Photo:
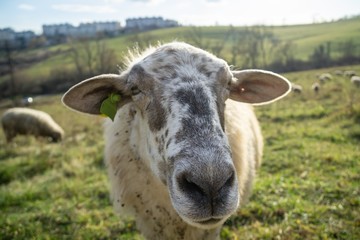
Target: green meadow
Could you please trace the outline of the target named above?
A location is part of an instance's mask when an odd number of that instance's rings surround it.
[[[355,65],[288,73],[284,74],[290,81],[304,87],[301,94],[293,93],[273,104],[254,107],[262,127],[265,145],[263,161],[255,183],[252,196],[248,204],[226,222],[221,232],[221,239],[291,240],[318,239],[324,240],[331,239],[356,240],[360,238],[360,89],[351,84],[348,77],[334,75],[335,70],[353,70],[360,74],[360,65]],[[18,136],[12,144],[6,144],[4,133],[0,130],[0,239],[142,239],[131,217],[115,215],[109,199],[109,186],[103,159],[103,148],[102,117],[78,114],[61,105],[60,95],[35,97],[35,103],[30,107],[48,112],[64,129],[67,136],[61,143],[55,144],[29,136]],[[351,40],[360,53],[360,18],[334,22],[305,25],[267,27],[282,41],[292,41],[296,59],[307,60],[317,46],[331,41],[332,47],[331,58],[340,57],[336,46]],[[199,43],[213,46],[221,42],[229,31],[229,25],[208,27],[184,27],[157,30],[135,34],[131,34],[103,40],[107,47],[117,55],[119,63],[114,63],[114,72],[128,51],[137,41],[155,44],[159,41],[166,42],[175,40],[192,42],[195,34]],[[52,74],[59,74],[63,71],[74,68],[68,45],[64,44],[41,49],[29,50],[14,53],[16,57],[27,58],[51,52],[50,57],[17,69],[16,77],[28,84],[36,86],[40,81],[47,81]],[[317,75],[326,72],[331,73],[334,78],[321,85],[318,95],[312,91],[311,86],[317,79]],[[231,39],[227,39],[221,55],[226,59],[231,59]],[[9,75],[0,77],[0,84],[9,80]],[[231,27],[237,31],[247,27]],[[5,111],[6,107],[0,107],[0,115]]]
[[[227,221],[221,232],[221,239],[282,239],[286,240],[301,239],[334,239],[353,240],[360,239],[360,88],[353,87],[347,77],[333,75],[333,79],[322,85],[319,93],[315,94],[311,89],[311,85],[316,79],[316,75],[325,72],[333,73],[336,69],[360,71],[360,65],[290,73],[284,75],[292,82],[303,86],[302,94],[291,93],[283,99],[273,104],[254,107],[262,127],[265,143],[263,162],[258,174],[250,202]],[[61,95],[38,98],[32,107],[48,112],[65,130],[66,136],[63,142],[59,144],[48,143],[45,139],[36,139],[30,136],[18,136],[12,144],[6,144],[4,135],[0,130],[0,239],[143,239],[137,231],[134,222],[130,217],[115,215],[109,199],[109,187],[103,160],[102,117],[83,115],[71,111],[63,106],[60,101]],[[1,114],[6,109],[0,109]]]

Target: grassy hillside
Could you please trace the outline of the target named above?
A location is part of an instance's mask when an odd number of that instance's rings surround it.
[[[275,34],[281,41],[291,41],[293,44],[293,51],[295,59],[307,60],[316,47],[327,42],[331,41],[331,57],[340,57],[339,44],[343,43],[347,41],[351,41],[358,47],[352,50],[354,53],[360,55],[360,18],[353,19],[334,22],[317,24],[268,27],[265,27]],[[203,27],[194,29],[193,27],[183,27],[157,30],[136,34],[132,34],[104,40],[104,43],[118,56],[118,62],[111,63],[114,67],[114,72],[116,72],[116,66],[121,63],[121,59],[127,52],[127,48],[133,48],[136,42],[140,42],[140,46],[149,43],[166,42],[175,40],[184,41],[195,44],[194,34],[202,44],[214,46],[219,43],[224,39],[230,28],[229,26],[213,26],[211,27]],[[53,70],[64,69],[74,69],[75,65],[69,54],[66,50],[70,48],[67,44],[53,46],[48,49],[30,50],[14,54],[19,57],[28,57],[39,52],[50,51],[55,52],[58,50],[63,52],[63,54],[56,55],[38,63],[29,65],[24,68],[18,69],[16,75],[19,80],[28,79],[32,81],[45,81],[54,73]],[[224,49],[219,56],[230,61],[233,42],[229,37],[225,44]],[[10,75],[0,76],[0,83],[9,80]],[[246,27],[232,27],[233,31],[238,31]]]
[[[296,57],[305,60],[311,54],[315,47],[321,44],[328,42],[332,42],[334,49],[338,43],[342,43],[351,40],[358,46],[360,45],[360,40],[359,36],[360,32],[360,18],[357,19],[340,21],[336,22],[316,24],[279,27],[273,28],[275,34],[284,40],[290,40],[294,42],[296,46]],[[339,52],[334,52],[334,57],[338,57]]]
[[[336,77],[322,86],[319,94],[315,95],[310,88],[315,79],[315,75],[324,72],[332,72],[336,69],[324,69],[320,70],[285,74],[290,80],[303,86],[302,94],[292,93],[284,99],[270,105],[256,107],[256,111],[262,126],[265,143],[264,157],[250,202],[234,216],[227,221],[221,233],[221,239],[302,239],[360,239],[360,154],[360,89],[351,85],[348,79],[341,77]],[[0,134],[0,239],[141,239],[132,220],[124,216],[115,216],[108,197],[108,185],[105,168],[102,163],[103,143],[100,117],[80,115],[69,110],[61,105],[59,96],[41,98],[33,108],[49,112],[66,131],[66,137],[62,144],[51,144],[43,140],[37,140],[32,137],[18,137],[13,144],[6,144],[2,130]],[[353,69],[360,73],[360,65],[340,69]],[[0,109],[0,113],[6,109]]]

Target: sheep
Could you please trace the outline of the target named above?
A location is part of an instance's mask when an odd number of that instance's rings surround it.
[[[302,89],[303,89],[301,85],[296,84],[292,83],[291,85],[291,89],[294,93],[298,93],[298,94],[302,93]]]
[[[352,81],[350,82],[356,86],[356,87],[360,87],[360,76],[358,76],[354,75],[355,76],[352,76],[350,81]]]
[[[336,70],[335,69],[334,74],[338,76],[342,76],[343,75],[343,71],[341,70]]]
[[[64,131],[53,119],[50,115],[42,111],[26,108],[17,107],[15,108],[10,108],[4,112],[1,119],[3,130],[5,134],[7,142],[9,143],[18,135],[33,135],[37,137],[45,137],[50,138],[50,140],[54,142],[58,142],[62,140],[64,136]]]
[[[318,76],[318,78],[321,83],[325,83],[327,81],[332,79],[332,75],[329,73],[322,73],[322,74]]]
[[[110,182],[111,198],[118,213],[132,215],[140,232],[148,239],[218,239],[221,226],[229,216],[235,213],[239,207],[244,205],[249,197],[255,173],[261,162],[263,143],[260,127],[250,104],[265,104],[280,99],[290,91],[289,81],[283,77],[272,72],[260,70],[246,70],[232,71],[226,62],[205,51],[182,42],[173,42],[155,47],[151,47],[143,53],[130,55],[127,68],[119,74],[104,74],[85,80],[70,88],[62,98],[63,104],[76,111],[92,114],[99,114],[103,104],[116,96],[111,102],[117,109],[113,121],[108,118],[104,122],[105,152],[105,161]]]
[[[313,83],[311,87],[312,89],[315,93],[315,94],[319,94],[318,93],[320,90],[320,84],[318,82],[314,82],[316,83]]]
[[[344,76],[347,77],[351,78],[351,77],[356,75],[356,72],[352,70],[347,70],[345,71],[344,72]]]

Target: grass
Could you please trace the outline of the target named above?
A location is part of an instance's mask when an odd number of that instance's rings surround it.
[[[75,239],[84,238],[97,239],[106,238],[111,239],[121,234],[126,234],[130,231],[130,235],[134,237],[134,227],[132,222],[120,221],[114,214],[108,195],[107,179],[102,161],[103,145],[101,126],[101,119],[96,117],[84,116],[71,112],[60,104],[60,96],[45,98],[46,101],[33,107],[50,113],[64,128],[67,134],[65,141],[60,144],[51,144],[42,139],[37,140],[32,137],[18,137],[14,144],[6,145],[3,134],[0,141],[0,208],[2,213],[0,217],[0,239]]]
[[[352,40],[357,47],[360,43],[359,37],[357,36],[359,32],[359,25],[360,19],[354,19],[352,20],[348,20],[318,24],[302,25],[279,27],[274,27],[273,30],[278,37],[283,40],[289,40],[295,43],[296,47],[296,57],[303,60],[307,60],[308,56],[313,52],[314,48],[321,44],[331,41],[332,43],[332,57],[337,57],[340,55],[336,50],[338,43],[342,43],[347,41]],[[360,49],[357,49],[357,53],[359,53]]]
[[[246,239],[359,239],[360,235],[360,213],[359,209],[360,199],[359,151],[360,147],[360,90],[350,85],[348,79],[337,77],[330,82],[322,86],[321,93],[316,96],[310,89],[316,71],[287,74],[289,79],[295,78],[298,84],[303,85],[305,91],[300,95],[292,94],[287,98],[269,106],[257,107],[258,116],[261,121],[266,144],[263,164],[258,177],[253,196],[249,205],[229,221],[222,233],[224,238],[229,239],[235,234]]]
[[[349,80],[343,77],[336,77],[322,86],[320,92],[316,96],[309,87],[316,79],[315,75],[324,72],[333,72],[336,68],[326,69],[285,74],[288,79],[303,86],[302,94],[292,93],[284,99],[272,104],[255,108],[262,126],[265,143],[264,159],[258,175],[250,202],[226,222],[221,233],[221,239],[302,239],[360,239],[360,103],[360,89],[351,85]],[[73,113],[61,105],[59,96],[41,98],[33,107],[50,113],[65,130],[66,134],[65,140],[60,144],[52,144],[43,139],[36,139],[32,137],[17,137],[13,144],[6,144],[4,135],[0,130],[0,239],[142,239],[135,227],[133,220],[124,216],[116,216],[109,200],[109,188],[105,169],[102,161],[104,143],[102,139],[102,118]],[[360,65],[340,68],[360,71]],[[6,109],[0,109],[1,113]]]

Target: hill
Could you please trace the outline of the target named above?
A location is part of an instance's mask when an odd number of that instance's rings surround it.
[[[129,34],[118,37],[91,41],[80,41],[39,49],[34,49],[12,53],[13,75],[5,70],[0,78],[0,88],[5,96],[13,96],[11,89],[7,86],[12,76],[14,80],[17,90],[15,94],[38,94],[62,92],[71,84],[90,76],[106,71],[116,73],[118,72],[117,65],[122,65],[123,59],[129,49],[137,45],[141,48],[154,44],[176,40],[183,41],[205,49],[226,60],[237,68],[263,68],[280,72],[294,70],[316,68],[334,65],[342,65],[360,61],[360,17],[326,23],[303,25],[281,26],[241,26],[183,27],[155,30],[146,32]],[[6,57],[2,52],[2,68],[8,69]],[[105,62],[99,63],[99,56],[106,56]],[[98,67],[101,63],[106,69]],[[82,65],[81,69],[75,65]]]
[[[235,215],[227,221],[221,233],[221,239],[336,239],[359,239],[360,209],[359,153],[360,149],[360,89],[353,86],[346,77],[333,75],[333,79],[323,84],[317,96],[310,88],[317,75],[327,71],[331,73],[340,68],[329,68],[316,70],[289,73],[285,75],[289,80],[303,86],[303,92],[299,94],[292,93],[276,103],[255,108],[257,115],[262,126],[265,143],[264,157],[250,202]],[[0,130],[0,239],[141,239],[132,219],[123,216],[115,217],[109,198],[109,191],[105,169],[102,162],[104,145],[101,127],[102,118],[74,113],[60,104],[60,95],[40,98],[32,107],[50,113],[65,130],[66,136],[62,144],[51,144],[44,140],[37,140],[32,137],[18,137],[13,144],[6,144],[4,135]],[[341,67],[340,70],[354,70],[360,73],[360,65]],[[0,113],[6,109],[0,109]]]

